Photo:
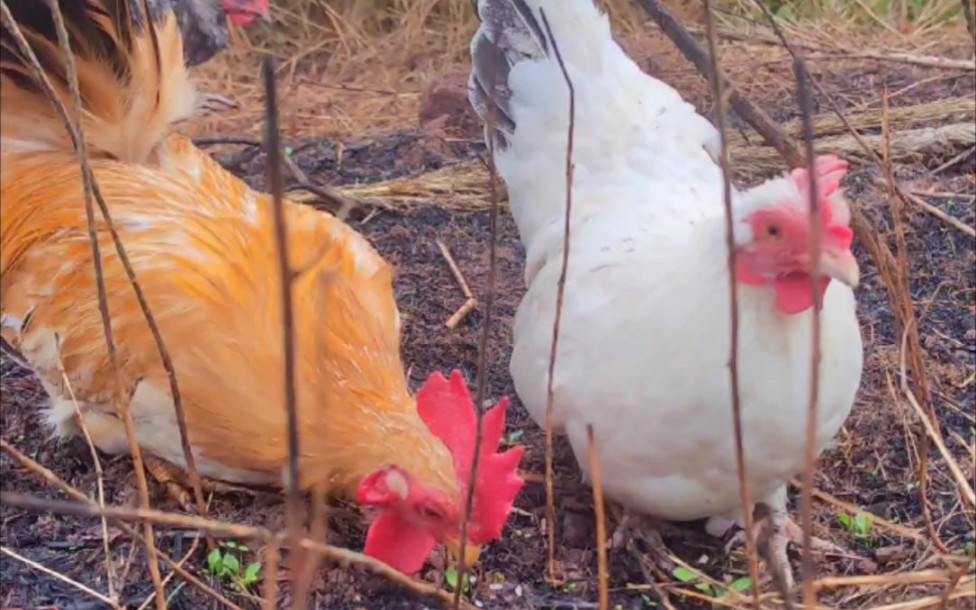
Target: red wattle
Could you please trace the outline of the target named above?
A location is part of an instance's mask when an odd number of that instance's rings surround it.
[[[379,560],[408,575],[415,574],[421,570],[430,554],[437,545],[436,539],[426,531],[417,527],[394,513],[384,511],[370,526],[367,533],[364,554]]]

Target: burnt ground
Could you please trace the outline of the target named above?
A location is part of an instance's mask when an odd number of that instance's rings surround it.
[[[899,337],[881,277],[861,248],[862,286],[858,291],[866,354],[865,380],[852,414],[832,448],[821,457],[817,489],[867,512],[922,533],[920,543],[876,523],[864,537],[854,537],[837,518],[846,510],[828,502],[814,503],[815,534],[852,548],[853,558],[820,558],[818,575],[876,574],[941,567],[927,541],[919,493],[917,445],[924,431],[900,394],[889,389],[898,385]],[[465,301],[434,241],[446,243],[477,296],[487,293],[489,218],[487,211],[465,212],[433,199],[424,205],[396,211],[356,209],[351,220],[397,268],[396,293],[403,314],[405,359],[415,388],[432,371],[459,368],[474,382],[483,311],[473,311],[452,331],[443,324]],[[924,316],[919,324],[934,404],[946,445],[971,479],[974,466],[970,453],[976,418],[976,320],[973,240],[915,207],[906,210],[911,296]],[[556,439],[557,562],[567,581],[557,587],[545,583],[545,493],[540,483],[528,482],[503,539],[484,551],[471,596],[486,608],[596,608],[596,558],[590,490],[582,486],[568,445]],[[462,137],[444,140],[426,128],[363,141],[310,141],[293,143],[292,158],[315,181],[326,186],[375,181],[432,170],[482,152],[477,132],[462,124]],[[59,517],[2,507],[2,546],[104,592],[105,569],[99,525],[95,520]],[[507,437],[529,447],[522,468],[538,475],[544,471],[543,434],[520,407],[507,371],[510,323],[522,293],[522,253],[512,220],[504,210],[500,216],[495,320],[489,337],[488,396],[512,395]],[[87,494],[94,495],[96,481],[87,447],[81,439],[59,444],[47,439],[37,413],[44,393],[28,372],[5,358],[2,379],[2,437]],[[976,224],[976,160],[972,153],[946,168],[939,167],[962,151],[945,148],[896,168],[899,179],[915,190],[948,193],[928,200],[970,226]],[[312,608],[417,609],[428,606],[376,577],[330,565],[318,574]],[[7,556],[0,563],[1,607],[94,610],[105,606]],[[707,607],[675,592],[677,587],[702,592],[676,581],[654,590],[644,586],[655,567],[646,564],[639,541],[633,550],[615,549],[608,555],[612,605],[629,609],[663,607],[665,589],[675,607]],[[932,450],[928,495],[933,522],[943,543],[954,553],[970,552],[974,543],[972,513],[965,513],[943,462]],[[727,581],[747,573],[741,550],[728,554],[694,522],[665,532],[664,541],[678,556],[717,579]],[[211,515],[220,519],[279,528],[283,523],[282,503],[276,494],[228,494],[215,497]],[[823,592],[821,602],[837,608],[867,607],[941,593],[943,586],[888,586]],[[877,170],[856,163],[848,182],[851,197],[862,204],[877,230],[894,247],[887,199],[875,186]],[[112,554],[127,578],[121,601],[136,608],[152,590],[143,557],[114,529]],[[103,458],[107,503],[135,504],[134,481],[129,460]],[[263,184],[264,162],[256,148],[223,148],[216,157],[259,189]],[[363,522],[353,507],[333,511],[331,543],[361,549]],[[0,460],[4,489],[58,498],[36,478],[5,455]],[[257,607],[255,598],[206,574],[206,551],[198,550],[185,564],[243,607]],[[192,586],[169,587],[173,610],[219,607]],[[970,77],[913,90],[915,102],[973,91]],[[160,549],[178,558],[191,546],[191,532],[159,531]],[[436,556],[422,578],[437,581],[443,574],[443,561]],[[179,510],[154,484],[154,507]],[[889,73],[892,87],[917,77]],[[790,119],[790,110],[779,107],[777,119]],[[287,558],[280,583],[287,588]],[[796,488],[790,506],[797,509]]]

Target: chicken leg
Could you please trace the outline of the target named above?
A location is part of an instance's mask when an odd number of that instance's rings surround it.
[[[163,459],[150,455],[144,455],[144,461],[147,472],[159,483],[163,486],[170,498],[175,501],[187,512],[196,512],[188,474],[185,470]],[[200,476],[201,489],[205,493],[219,493],[238,492],[254,495],[254,490],[230,484]]]

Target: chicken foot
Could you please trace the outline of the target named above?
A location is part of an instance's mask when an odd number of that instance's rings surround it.
[[[786,505],[786,490],[785,486],[755,506],[755,512],[763,515],[757,520],[753,531],[753,539],[768,567],[770,575],[784,593],[793,592],[795,585],[795,579],[788,557],[787,549],[791,542],[801,548],[803,547],[803,531],[789,514]],[[850,557],[854,555],[851,551],[826,540],[811,536],[811,551],[827,554]],[[733,547],[744,544],[746,537],[745,531],[740,529],[724,547],[727,551]]]
[[[187,512],[195,512],[196,507],[190,487],[189,475],[185,470],[169,462],[151,455],[144,455],[144,461],[147,472],[159,483],[163,486],[170,498],[175,501]],[[254,495],[254,490],[199,476],[203,493],[223,493],[236,492]]]

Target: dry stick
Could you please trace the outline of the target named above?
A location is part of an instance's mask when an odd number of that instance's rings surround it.
[[[815,155],[811,122],[812,106],[805,66],[801,57],[796,56],[794,63],[798,100],[801,112],[809,184],[810,222],[811,293],[815,299],[811,309],[812,333],[812,348],[809,399],[806,426],[805,464],[803,474],[804,488],[801,494],[801,515],[803,546],[801,573],[803,580],[803,602],[805,607],[812,608],[816,602],[816,592],[813,586],[812,531],[812,490],[814,483],[817,455],[818,406],[821,351],[820,321],[821,293],[820,245],[821,241],[820,205],[815,166]]]
[[[439,240],[435,241],[442,255],[447,263],[461,290],[466,299],[465,303],[445,322],[445,326],[451,329],[455,328],[459,322],[477,307],[478,303],[451,253],[445,244]]]
[[[81,502],[73,502],[40,498],[10,491],[0,491],[0,503],[32,510],[72,516],[99,517],[103,515],[112,520],[150,522],[160,525],[188,529],[198,529],[219,535],[223,534],[236,538],[250,538],[263,542],[280,542],[283,537],[265,528],[224,522],[197,516],[172,513],[156,510],[110,506],[102,509],[78,492]],[[405,588],[417,595],[437,599],[445,603],[451,603],[452,599],[450,594],[430,584],[410,577],[382,562],[357,552],[302,537],[297,543],[300,548],[310,549],[342,564],[355,565]],[[461,607],[467,610],[473,610],[474,606],[463,602]]]
[[[66,372],[61,356],[60,337],[55,333],[57,364],[64,385],[67,390],[73,406],[78,425],[89,449],[96,475],[96,487],[99,506],[105,507],[104,484],[104,474],[98,453],[84,419],[71,382]],[[108,598],[117,599],[115,584],[116,576],[112,561],[107,520],[103,518],[101,524],[103,543],[103,550],[105,555]]]
[[[105,201],[84,156],[82,167],[84,188],[89,189],[99,207],[121,263],[152,335],[168,378],[181,440],[181,444],[198,510],[205,510],[205,503],[195,464],[195,459],[190,448],[181,398],[172,361],[122,243],[116,229]],[[29,60],[34,74],[45,93],[57,110],[77,149],[81,131],[75,125],[36,58],[10,14],[5,4],[2,5],[4,24],[14,37],[21,51]],[[77,94],[77,79],[75,74],[73,58],[69,48],[64,50],[67,58],[65,66],[72,86],[73,96]],[[67,38],[59,10],[53,10],[60,22],[59,37]],[[208,540],[208,546],[212,546],[212,541]],[[137,480],[141,477],[136,471]]]
[[[601,476],[600,475],[598,456],[592,424],[587,424],[588,455],[590,468],[594,506],[598,568],[599,610],[608,610],[609,606],[606,523]]]
[[[46,567],[23,556],[6,547],[0,546],[0,553],[7,555],[14,559],[23,563],[29,567],[61,581],[78,590],[106,604],[116,610],[122,610],[117,602],[77,581],[70,578],[56,571]]]
[[[737,91],[727,78],[722,77],[722,89],[729,92],[729,103],[739,116],[753,127],[767,143],[783,156],[791,167],[800,167],[803,163],[800,153],[778,125],[760,108],[752,104]],[[659,0],[636,0],[659,26],[663,32],[709,82],[714,78],[711,62],[706,53],[690,34],[678,21],[670,11],[663,6]]]
[[[939,608],[942,609],[946,608],[951,597],[963,576],[967,573],[973,564],[973,560],[971,559],[958,567],[956,571],[952,575],[945,591],[939,601]]]
[[[309,533],[309,538],[313,540],[325,540],[328,519],[327,492],[325,485],[321,484],[314,485],[308,498],[313,505],[309,519],[310,524]],[[302,559],[298,567],[291,593],[293,598],[307,599],[316,572],[320,566],[321,555],[310,551],[304,551]]]
[[[960,220],[948,214],[937,207],[925,201],[912,193],[905,191],[903,187],[900,187],[903,192],[906,199],[927,213],[939,219],[955,228],[970,237],[976,238],[976,228],[968,226]]]
[[[104,510],[79,490],[70,485],[51,471],[34,460],[21,452],[4,440],[0,438],[0,448],[7,452],[27,469],[41,477],[51,486],[60,490],[88,506],[92,506],[104,513]],[[188,572],[165,554],[157,553],[158,557],[185,580],[231,610],[242,610],[239,606],[235,605],[192,574]],[[115,526],[138,543],[144,544],[144,540],[140,534],[126,523],[118,521],[112,521]],[[126,578],[127,570],[123,572],[122,581]]]
[[[199,531],[194,538],[190,548],[184,555],[178,563],[178,565],[183,566],[194,554],[199,546],[200,538],[200,534]],[[151,592],[143,602],[136,610],[144,610],[152,601],[155,597],[155,592]],[[177,573],[175,570],[169,573],[163,580],[164,588]]]
[[[277,251],[281,304],[284,359],[284,403],[287,419],[288,458],[285,481],[288,530],[294,546],[301,537],[301,501],[299,489],[299,458],[300,452],[297,411],[295,354],[292,297],[293,278],[289,263],[289,244],[283,202],[283,182],[281,168],[281,152],[278,105],[273,57],[265,54],[262,66],[263,83],[265,94],[265,144],[268,161],[268,183],[273,201],[273,226]],[[303,610],[306,606],[306,597],[295,595],[292,600],[292,610]]]
[[[557,582],[555,566],[555,516],[553,482],[553,424],[554,376],[566,279],[569,265],[573,178],[574,168],[573,157],[575,126],[575,89],[564,62],[556,40],[553,35],[544,10],[540,7],[539,11],[542,22],[568,89],[568,112],[567,143],[565,167],[565,198],[564,227],[561,268],[558,280],[556,301],[547,377],[545,428],[545,481],[548,549],[547,565],[548,579]]]
[[[477,477],[483,441],[483,406],[486,394],[489,341],[496,290],[497,262],[497,245],[499,202],[494,158],[495,146],[494,130],[495,126],[495,104],[498,51],[497,37],[492,42],[492,61],[485,120],[485,130],[488,135],[487,139],[488,175],[490,201],[489,224],[489,255],[488,288],[485,300],[484,315],[478,349],[475,409],[476,417],[476,431],[473,454],[463,518],[460,530],[459,563],[457,571],[458,586],[455,587],[452,601],[454,610],[458,609],[468,567],[465,554],[469,523],[474,504]]]
[[[278,541],[272,541],[266,548],[264,554],[264,574],[263,581],[264,597],[263,610],[277,610],[277,585],[279,556],[280,552]]]
[[[114,393],[113,400],[116,409],[122,416],[135,470],[140,504],[145,507],[150,507],[148,487],[140,449],[137,444],[131,412],[128,404],[122,404],[122,381],[108,308],[104,276],[92,201],[92,195],[95,188],[93,175],[89,167],[83,131],[77,121],[72,119],[58,97],[33,51],[27,42],[4,2],[1,7],[4,24],[15,38],[20,51],[30,62],[36,78],[50,99],[58,108],[73,142],[82,175],[87,226],[96,280],[98,308],[103,328],[110,365],[114,374]],[[72,96],[76,118],[80,119],[83,112],[74,61],[60,8],[56,0],[48,0],[65,63],[65,70]],[[161,575],[155,558],[156,552],[151,523],[145,526],[145,548],[153,585],[158,595],[156,608],[166,610],[166,605],[162,595]]]
[[[751,581],[754,605],[759,608],[759,581],[758,558],[753,532],[755,526],[751,500],[747,482],[743,440],[738,368],[739,323],[738,311],[736,267],[736,250],[734,242],[731,171],[729,160],[726,124],[726,90],[722,88],[724,79],[719,62],[714,19],[710,0],[704,0],[706,27],[712,73],[711,84],[716,105],[716,120],[720,138],[720,153],[719,164],[722,170],[726,231],[726,243],[728,251],[727,265],[729,277],[730,324],[731,328],[729,361],[728,362],[739,490],[743,511],[748,568]]]
[[[971,0],[960,0],[964,17],[966,22],[968,32],[973,40],[974,49],[976,49],[976,21],[974,18],[973,6]]]

